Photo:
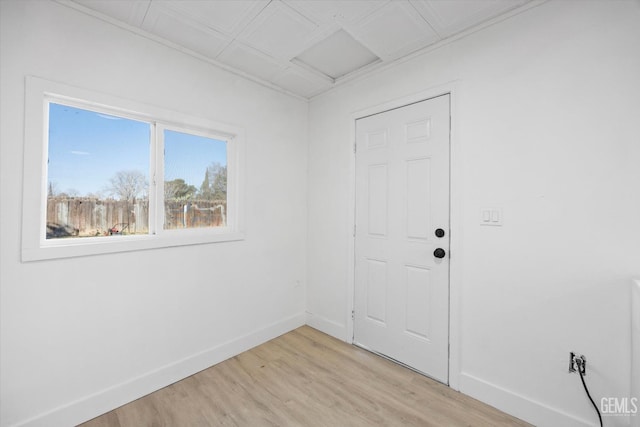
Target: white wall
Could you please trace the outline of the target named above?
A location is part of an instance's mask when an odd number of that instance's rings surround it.
[[[217,361],[304,323],[305,296],[307,103],[247,81],[191,57],[60,4],[40,1],[0,1],[1,152],[0,291],[1,425],[73,425],[208,366]],[[24,106],[24,79],[28,74],[238,126],[246,129],[246,241],[27,263],[20,263]]]
[[[460,365],[451,375],[459,389],[540,426],[596,425],[597,419],[577,376],[567,374],[569,350],[587,355],[588,381],[594,397],[629,397],[630,358],[628,289],[630,278],[640,273],[640,40],[640,4],[627,1],[552,1],[366,79],[346,85],[313,100],[310,105],[308,264],[307,310],[312,324],[347,341],[350,280],[350,215],[353,201],[349,193],[353,181],[352,114],[457,79],[454,91],[454,220],[452,234],[461,242],[452,260],[452,289],[457,341],[452,344]],[[504,209],[504,227],[479,227],[479,209],[498,205]],[[628,425],[630,417],[608,417],[606,425]]]

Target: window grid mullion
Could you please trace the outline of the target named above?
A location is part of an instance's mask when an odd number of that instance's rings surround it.
[[[154,159],[153,164],[154,197],[153,210],[150,215],[153,219],[153,234],[157,235],[162,234],[164,227],[164,150],[164,133],[165,125],[154,121],[153,126],[153,140],[152,151]]]

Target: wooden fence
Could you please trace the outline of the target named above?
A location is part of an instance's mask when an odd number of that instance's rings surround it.
[[[50,197],[47,204],[47,238],[106,236],[113,234],[145,234],[149,232],[149,202],[145,199],[132,202],[111,199]],[[165,202],[165,229],[169,229],[226,226],[226,201],[216,201],[204,200],[184,201],[172,200]]]

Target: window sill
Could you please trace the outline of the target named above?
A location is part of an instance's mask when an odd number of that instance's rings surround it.
[[[200,230],[180,230],[176,232],[172,231],[165,232],[161,235],[92,237],[71,239],[48,240],[37,247],[22,247],[22,262],[26,262],[76,257],[164,248],[245,240],[244,232],[231,232],[224,230],[208,230],[204,233]]]

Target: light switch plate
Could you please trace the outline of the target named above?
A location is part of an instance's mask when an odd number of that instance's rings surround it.
[[[498,208],[481,208],[480,213],[480,225],[491,226],[503,226],[503,214],[502,209]]]

